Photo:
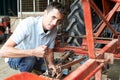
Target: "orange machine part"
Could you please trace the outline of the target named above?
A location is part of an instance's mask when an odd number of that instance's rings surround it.
[[[9,77],[4,80],[51,80],[53,79],[43,76],[39,75],[41,76],[38,76],[34,74],[26,72],[21,72],[23,73],[19,73]]]

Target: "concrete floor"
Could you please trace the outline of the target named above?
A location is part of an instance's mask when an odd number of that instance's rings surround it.
[[[110,65],[110,67],[107,73],[106,73],[109,79],[110,78],[112,80],[120,80],[120,60],[114,60],[114,64]]]
[[[8,64],[4,62],[4,58],[0,58],[0,80],[4,80],[5,78],[15,74],[20,72],[16,71],[18,70],[14,70],[10,68],[9,68]],[[0,49],[1,47],[3,45],[0,45]]]
[[[3,80],[8,77],[17,73],[20,73],[16,70],[12,70],[14,69],[9,68],[8,64],[4,62],[4,59],[0,58],[0,80]]]
[[[108,75],[106,76],[110,79],[102,79],[105,80],[120,80],[120,60],[114,60],[114,64],[110,65],[110,67],[108,71],[105,75]],[[0,80],[3,80],[8,77],[17,73],[19,73],[19,71],[11,69],[12,68],[9,68],[8,64],[4,62],[4,58],[0,58]],[[0,49],[1,47],[3,45],[0,45]]]

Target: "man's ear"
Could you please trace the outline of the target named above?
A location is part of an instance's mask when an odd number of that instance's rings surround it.
[[[47,14],[47,10],[44,10],[44,14],[46,15]]]

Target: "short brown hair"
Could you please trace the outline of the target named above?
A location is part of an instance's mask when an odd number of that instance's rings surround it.
[[[65,6],[60,3],[55,1],[56,2],[52,2],[47,6],[46,10],[49,11],[53,9],[54,8],[58,9],[58,10],[61,14],[66,15],[67,14]]]

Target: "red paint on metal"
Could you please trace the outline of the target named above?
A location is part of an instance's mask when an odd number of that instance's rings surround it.
[[[38,76],[34,74],[26,72],[23,72],[16,74],[5,79],[3,80],[53,80],[53,79],[42,76]]]
[[[86,30],[86,35],[87,39],[86,37],[87,41],[88,49],[88,53],[90,58],[95,58],[94,45],[93,33],[92,28],[92,23],[91,12],[89,0],[82,0],[83,9],[84,17],[85,24]]]
[[[96,69],[99,64],[93,59],[91,59],[87,60],[84,64],[85,65],[82,65],[75,70],[66,77],[65,76],[64,80],[86,80],[88,79],[84,79],[91,73],[92,73],[92,71]]]

